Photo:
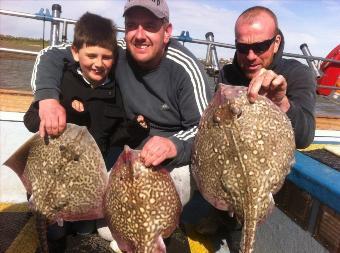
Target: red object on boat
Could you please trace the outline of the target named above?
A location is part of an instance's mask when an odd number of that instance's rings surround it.
[[[329,62],[323,62],[320,67],[320,68],[323,73],[323,74],[317,81],[318,85],[332,86],[336,86],[337,80],[339,83],[340,77],[340,64]],[[328,59],[340,60],[340,44],[332,50],[327,56]],[[318,94],[327,96],[333,91],[330,89],[322,88],[318,88],[317,90]]]

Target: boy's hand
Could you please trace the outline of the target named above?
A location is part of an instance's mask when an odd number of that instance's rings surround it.
[[[39,101],[39,114],[40,120],[39,133],[42,138],[45,137],[46,132],[49,135],[55,136],[63,132],[66,127],[66,113],[64,107],[60,105],[59,101],[55,99],[47,99]]]
[[[144,128],[148,128],[148,125],[144,118],[144,116],[140,115],[138,115],[136,120],[137,120],[138,123]]]
[[[77,100],[73,100],[71,104],[73,109],[79,112],[83,112],[84,111],[84,107],[82,102]]]

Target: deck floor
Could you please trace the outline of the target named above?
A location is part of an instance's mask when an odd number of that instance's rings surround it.
[[[28,208],[27,203],[0,203],[0,252],[11,253],[34,253],[39,252],[38,245],[38,239],[34,217]],[[212,252],[229,253],[227,245],[216,245],[216,243],[221,240],[217,237],[205,236],[196,233],[193,229],[192,225],[187,224],[176,229],[170,238],[166,239],[165,242],[168,253],[207,253]],[[90,253],[101,252],[105,253],[114,252],[110,247],[108,242],[101,238],[96,233],[88,235],[68,235],[66,239],[66,248],[65,253],[78,252]]]

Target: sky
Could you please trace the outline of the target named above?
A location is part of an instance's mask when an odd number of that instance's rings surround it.
[[[260,5],[270,8],[277,15],[280,28],[285,36],[285,53],[301,54],[300,45],[306,43],[313,56],[326,57],[328,53],[340,43],[340,24],[339,20],[340,8],[340,0],[265,0],[259,1],[237,0],[168,0],[170,12],[170,20],[173,25],[173,35],[180,35],[181,31],[189,31],[191,38],[205,40],[205,34],[212,31],[216,42],[234,44],[234,24],[240,13],[251,6]],[[122,16],[125,0],[84,0],[80,1],[70,0],[0,0],[0,9],[35,14],[42,8],[47,9],[51,12],[52,4],[60,4],[62,8],[61,18],[78,19],[84,12],[89,11],[114,20],[118,27],[124,27],[124,20]],[[39,38],[43,38],[43,22],[34,20],[0,15],[0,33],[13,36]],[[207,46],[184,43],[197,57],[205,58]],[[217,53],[219,58],[232,58],[235,50],[218,48]],[[72,40],[74,26],[70,26],[67,39]],[[46,22],[45,37],[49,38],[50,23]]]

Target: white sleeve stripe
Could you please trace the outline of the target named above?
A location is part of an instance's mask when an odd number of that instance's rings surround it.
[[[173,136],[177,136],[175,137],[179,136],[185,132],[182,130],[180,131]]]
[[[117,41],[117,45],[124,49],[126,49],[126,44],[125,40],[122,39]]]
[[[195,61],[191,58],[182,52],[178,50],[171,48],[169,48],[168,53],[172,53],[172,55],[176,56],[182,60],[188,65],[195,75],[197,82],[198,89],[203,106],[204,110],[208,103],[207,102],[205,91],[204,78],[203,80],[202,74]],[[202,99],[202,95],[203,93],[203,97]]]
[[[190,57],[179,50],[169,47],[169,51],[172,51],[177,54],[182,56],[185,59],[190,61],[190,63],[187,63],[193,68],[195,72],[199,77],[199,83],[198,81],[200,94],[202,96],[203,94],[203,99],[201,96],[201,98],[204,102],[203,104],[205,109],[208,104],[206,96],[206,92],[205,88],[204,81],[202,74],[196,62]]]
[[[177,137],[184,137],[188,134],[196,130],[197,126],[195,126],[187,130],[186,131],[182,130],[174,135]]]
[[[195,126],[190,129],[186,131],[183,131],[183,130],[174,135],[176,137],[182,140],[185,140],[192,137],[193,135],[194,137],[197,132],[197,126]]]
[[[200,103],[202,106],[202,110],[203,112],[208,103],[207,102],[205,90],[204,80],[203,79],[202,74],[197,65],[192,58],[191,58],[179,51],[173,52],[174,51],[172,48],[168,50],[168,55],[176,56],[179,60],[183,62],[189,67],[190,67],[190,70],[194,75],[196,82],[192,82],[194,89],[196,88],[198,96],[198,97],[196,97],[196,103]],[[198,101],[197,98],[199,99]]]
[[[168,53],[166,57],[174,61],[179,64],[186,70],[190,77],[192,84],[193,84],[194,94],[196,102],[200,115],[202,115],[202,113],[204,110],[204,106],[200,104],[200,99],[199,101],[198,96],[197,85],[196,87],[192,71],[190,71],[184,62],[177,59],[178,58],[173,57],[169,54]]]
[[[65,49],[70,46],[70,44],[66,44],[64,43],[59,45],[46,47],[46,48],[40,51],[37,57],[33,68],[31,80],[31,86],[33,93],[34,94],[36,90],[36,83],[35,85],[37,74],[37,66],[39,65],[41,56],[45,54],[44,53],[53,48]]]
[[[196,131],[195,131],[183,138],[180,138],[176,137],[181,140],[186,141],[194,137],[195,137],[196,133],[197,135],[198,130],[196,128]]]
[[[191,133],[193,134],[186,136],[188,137],[183,138],[184,141],[188,141],[187,140],[192,138],[195,137],[195,136],[197,132],[196,130],[195,133]]]

